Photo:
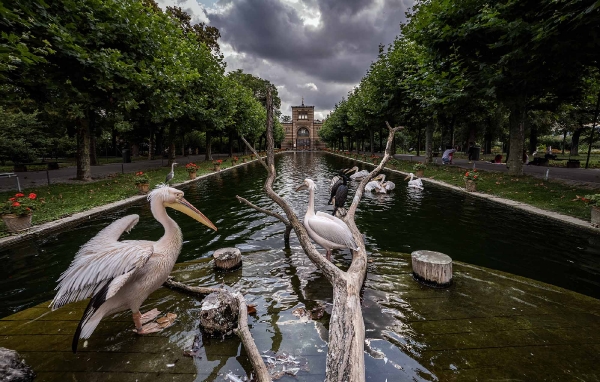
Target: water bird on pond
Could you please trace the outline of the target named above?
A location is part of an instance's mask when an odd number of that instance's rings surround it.
[[[384,194],[395,189],[395,183],[389,181],[385,181],[386,176],[384,174],[380,174],[368,183],[365,187],[365,191],[369,192],[378,193],[382,193]]]
[[[142,315],[139,309],[148,296],[166,281],[181,251],[183,239],[181,230],[177,224],[166,212],[166,206],[178,210],[212,229],[217,230],[213,223],[185,199],[182,191],[163,184],[158,186],[148,194],[152,215],[163,226],[165,233],[157,242],[142,240],[117,241],[125,231],[129,232],[138,222],[139,216],[134,214],[123,217],[113,222],[80,248],[69,268],[60,276],[57,295],[50,304],[53,311],[69,303],[92,297],[74,334],[72,349],[76,353],[79,338],[88,339],[104,317],[129,309],[132,311],[136,334],[146,334],[161,331],[162,327],[157,323],[144,324],[152,320],[160,313],[155,309]]]
[[[414,179],[415,177],[416,176],[412,173],[409,173],[407,177],[403,180],[407,180],[410,178],[408,185],[409,188],[414,188],[422,190],[424,189],[422,181],[418,178]]]
[[[307,178],[295,191],[309,189],[309,201],[307,211],[304,218],[304,225],[310,238],[316,243],[325,249],[327,259],[331,261],[331,251],[334,249],[347,249],[358,250],[359,248],[355,242],[351,231],[344,221],[334,216],[324,213],[320,211],[315,213],[314,206],[314,192],[316,188],[314,181]]]
[[[347,173],[349,174],[352,172],[356,172],[349,177],[353,180],[357,180],[357,181],[361,180],[369,174],[369,171],[365,170],[358,171],[358,167],[356,166],[355,166],[349,170],[348,171]]]
[[[171,172],[167,174],[165,181],[166,184],[170,184],[169,183],[174,177],[174,166],[178,164],[174,162],[172,165]]]
[[[346,174],[350,172],[352,170],[350,169],[343,169],[339,171],[339,174],[334,176],[331,180],[329,191],[330,191],[330,198],[328,202],[328,206],[329,205],[333,204],[332,201],[336,194],[338,187],[346,182],[348,178]],[[344,181],[343,177],[347,179]]]

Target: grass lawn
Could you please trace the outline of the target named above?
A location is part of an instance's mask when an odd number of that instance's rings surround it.
[[[97,181],[86,183],[55,184],[28,188],[22,191],[26,194],[34,192],[43,203],[34,211],[32,221],[34,225],[56,220],[98,206],[125,199],[138,194],[138,190],[133,181],[134,174],[115,174],[114,176]],[[150,179],[150,190],[157,184],[163,182],[168,171],[167,167],[146,171]],[[213,164],[209,161],[197,162],[198,168],[197,176],[213,172]],[[175,167],[175,174],[174,183],[179,183],[189,178],[184,166]],[[15,195],[15,191],[0,192],[0,200],[6,200]],[[0,238],[9,235],[2,221],[0,219]],[[226,159],[221,165],[221,170],[232,166],[231,159]]]

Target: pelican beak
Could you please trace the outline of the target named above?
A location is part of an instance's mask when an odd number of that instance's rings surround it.
[[[404,179],[404,180],[408,180],[410,177],[410,175],[407,175]]]
[[[179,198],[175,203],[165,203],[165,206],[169,207],[184,213],[185,214],[214,230],[217,231],[217,227],[203,214],[190,203],[183,198]]]
[[[308,188],[309,187],[305,184],[304,184],[300,185],[300,186],[296,188],[296,192],[303,190],[307,190]]]

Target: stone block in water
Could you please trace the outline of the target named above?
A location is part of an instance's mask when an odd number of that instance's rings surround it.
[[[16,351],[1,347],[0,348],[0,381],[13,382],[29,382],[34,380],[35,374],[29,365],[27,365],[20,355]]]

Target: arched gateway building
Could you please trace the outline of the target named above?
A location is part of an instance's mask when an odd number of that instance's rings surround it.
[[[311,150],[319,150],[325,148],[325,144],[319,139],[318,132],[322,126],[322,121],[314,119],[314,106],[306,106],[302,100],[302,106],[292,106],[292,122],[281,123],[284,129],[285,135],[284,139],[281,145],[282,149]]]

